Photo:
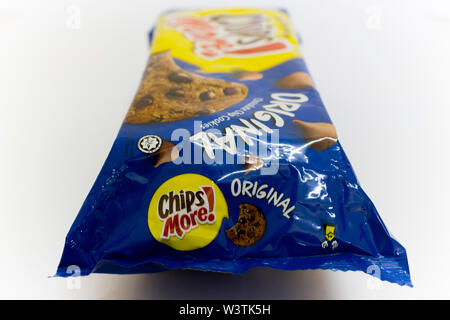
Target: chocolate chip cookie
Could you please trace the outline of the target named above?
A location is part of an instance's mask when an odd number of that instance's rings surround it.
[[[240,205],[240,214],[237,223],[232,227],[226,230],[225,232],[227,236],[235,245],[243,247],[250,246],[257,242],[257,241],[261,239],[265,231],[266,225],[266,221],[262,211],[258,208],[250,204],[244,203]]]
[[[198,116],[207,115],[223,110],[242,101],[247,95],[248,89],[245,85],[212,78],[204,77],[184,70],[177,65],[172,58],[169,51],[166,51],[151,55],[143,79],[133,102],[125,118],[126,123],[140,124],[156,122],[165,122],[185,119]]]

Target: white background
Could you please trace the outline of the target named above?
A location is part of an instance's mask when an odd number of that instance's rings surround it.
[[[240,1],[227,0],[226,5],[275,6],[288,8],[295,26],[302,36],[304,55],[332,119],[337,127],[340,139],[363,187],[372,199],[389,229],[407,249],[414,288],[402,287],[384,282],[380,284],[360,272],[254,270],[240,276],[188,271],[175,271],[158,274],[122,276],[110,275],[92,275],[81,279],[79,286],[64,279],[47,277],[54,273],[62,251],[65,236],[105,159],[139,83],[148,53],[147,33],[162,10],[178,7],[203,7],[221,5],[220,1],[2,1],[0,9],[0,298],[125,298],[174,298],[283,299],[450,298],[450,203],[448,150],[450,138],[450,7],[447,1]]]

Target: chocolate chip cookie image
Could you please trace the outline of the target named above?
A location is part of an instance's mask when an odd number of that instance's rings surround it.
[[[169,51],[164,51],[150,56],[143,79],[124,121],[133,124],[141,124],[159,122],[166,122],[185,119],[198,116],[207,115],[223,110],[242,101],[248,95],[248,89],[245,85],[226,81],[219,79],[205,77],[184,70],[177,65],[172,58]]]
[[[320,151],[324,151],[328,149],[336,143],[337,139],[337,135],[335,127],[331,123],[315,122],[307,122],[299,120],[292,120],[297,126],[300,130],[302,136],[306,143],[311,143],[310,147],[315,150]]]
[[[237,246],[244,247],[250,246],[254,244],[261,239],[264,234],[266,227],[266,221],[262,211],[258,208],[250,204],[244,203],[240,205],[240,214],[237,222],[234,226],[230,228],[225,231],[226,235],[231,242]]]

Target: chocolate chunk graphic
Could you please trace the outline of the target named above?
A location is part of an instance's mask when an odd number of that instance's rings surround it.
[[[148,94],[144,96],[137,101],[136,100],[135,107],[137,110],[145,108],[151,106],[153,102],[153,97],[149,94]]]
[[[169,141],[165,140],[163,140],[163,142],[160,148],[155,154],[155,161],[154,166],[155,168],[159,166],[164,163],[173,161],[179,157],[179,150],[175,144]]]
[[[171,72],[168,77],[170,81],[177,83],[188,83],[192,82],[192,80],[190,76],[186,73],[182,72]]]
[[[253,72],[242,70],[238,70],[233,72],[234,77],[241,81],[250,81],[259,80],[263,78],[263,74],[258,72]]]
[[[318,151],[323,151],[329,149],[337,140],[337,135],[335,127],[329,123],[317,122],[315,123],[311,122],[307,122],[299,120],[293,120],[294,123],[300,128],[303,139],[308,143],[313,142],[310,147]]]
[[[171,88],[166,94],[166,95],[169,99],[173,99],[182,98],[184,97],[184,93],[182,89],[180,88]]]
[[[275,84],[278,88],[285,89],[296,89],[313,88],[312,80],[311,79],[307,73],[303,72],[294,72],[284,77],[276,82]]]
[[[234,226],[230,228],[225,231],[226,235],[231,242],[238,246],[245,247],[252,245],[261,239],[265,232],[266,226],[266,220],[261,210],[255,206],[247,203],[244,203],[239,205],[240,211],[238,222]]]
[[[239,93],[239,89],[234,87],[226,87],[228,88],[224,88],[223,91],[226,96],[237,95]]]
[[[263,167],[264,163],[264,161],[259,157],[255,155],[251,154],[250,155],[246,155],[245,160],[245,174],[247,174],[251,171],[258,170]]]
[[[204,110],[200,110],[197,112],[197,116],[202,116],[209,115],[213,112],[212,111],[207,109],[202,109]]]
[[[201,101],[205,101],[214,99],[216,96],[214,92],[215,91],[204,91],[206,92],[202,92],[199,97]]]

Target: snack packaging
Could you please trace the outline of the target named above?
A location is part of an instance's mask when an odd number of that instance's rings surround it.
[[[196,11],[172,11],[161,15],[151,35],[151,53],[142,80],[109,155],[67,236],[56,276],[86,275],[93,273],[148,273],[174,269],[189,269],[235,273],[243,273],[255,266],[289,270],[322,269],[362,271],[394,283],[412,286],[405,249],[391,236],[370,200],[361,188],[303,59],[298,38],[285,11],[261,9],[209,9]]]

